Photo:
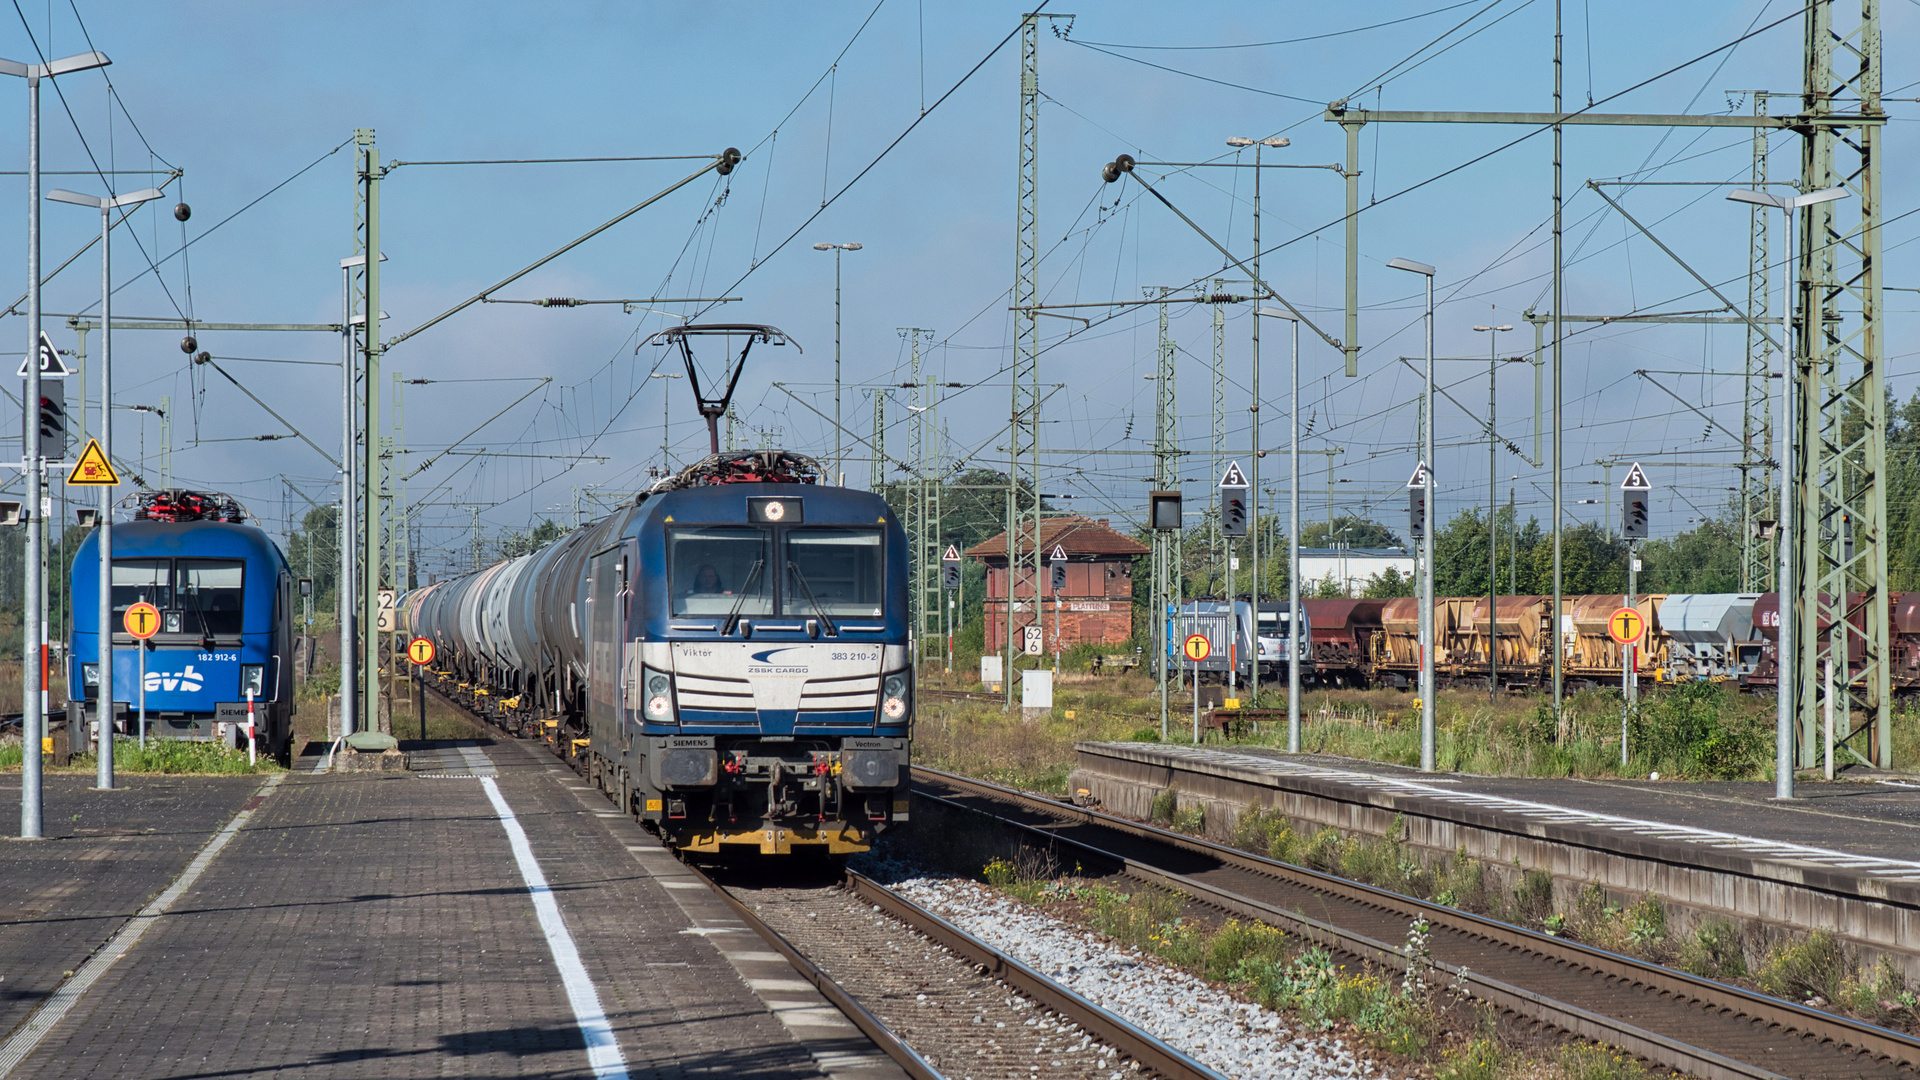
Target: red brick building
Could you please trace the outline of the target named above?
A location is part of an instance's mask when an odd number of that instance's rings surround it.
[[[1066,516],[1041,520],[1042,569],[1040,578],[1042,629],[1047,653],[1055,648],[1056,616],[1061,649],[1083,642],[1118,645],[1132,639],[1132,575],[1135,558],[1149,554],[1151,549],[1109,527],[1107,519]],[[987,565],[985,645],[989,654],[1003,650],[1007,631],[1007,535],[1003,532],[970,548],[965,554]],[[1034,623],[1031,542],[1023,536],[1015,581],[1017,588],[1013,617],[1016,648],[1021,642],[1023,628]],[[1057,545],[1066,553],[1066,587],[1055,595],[1046,558]]]

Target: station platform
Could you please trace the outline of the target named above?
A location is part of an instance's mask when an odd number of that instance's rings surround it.
[[[1463,851],[1494,868],[1547,871],[1564,901],[1594,883],[1623,901],[1651,893],[1667,901],[1683,925],[1695,917],[1722,916],[1796,932],[1830,929],[1869,958],[1886,956],[1913,977],[1920,976],[1920,783],[1891,775],[1799,784],[1794,801],[1775,801],[1771,783],[1695,783],[1489,777],[1422,773],[1389,765],[1252,747],[1200,747],[1164,744],[1081,743],[1070,784],[1114,812],[1147,818],[1154,798],[1172,788],[1181,807],[1204,806],[1207,832],[1219,840],[1230,837],[1239,815],[1251,806],[1277,812],[1309,829],[1330,826],[1352,835],[1384,836],[1393,828],[1410,847],[1432,858]]]
[[[0,1077],[605,1077],[700,1074],[888,1080],[905,1075],[664,848],[564,767],[531,746],[483,741],[422,747],[411,773],[319,773],[308,756],[292,772],[250,777],[124,777],[118,792],[90,791],[91,777],[50,775],[47,789],[48,840],[0,843],[0,1041]]]

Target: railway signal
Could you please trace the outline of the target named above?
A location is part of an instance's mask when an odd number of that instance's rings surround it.
[[[1430,478],[1426,462],[1422,461],[1418,465],[1406,485],[1409,492],[1409,534],[1411,539],[1418,541],[1425,538],[1426,505],[1430,483]]]
[[[1066,586],[1066,573],[1067,557],[1062,545],[1056,544],[1049,557],[1050,571],[1050,586],[1052,591],[1057,594],[1065,590]]]
[[[42,383],[38,412],[38,419],[42,440],[57,452],[65,448],[66,412],[64,405],[64,384],[58,381],[47,381]]]
[[[1625,539],[1646,539],[1649,535],[1649,499],[1651,486],[1640,464],[1635,462],[1620,486],[1622,493],[1622,509],[1621,532]]]
[[[1243,537],[1249,534],[1249,522],[1247,504],[1249,484],[1237,461],[1229,463],[1219,483],[1222,535],[1229,537]]]
[[[1158,490],[1149,492],[1149,527],[1155,531],[1177,531],[1181,528],[1182,508],[1182,493],[1177,490]]]
[[[956,545],[950,545],[942,557],[941,579],[943,589],[956,592],[961,586],[961,571],[960,556]]]

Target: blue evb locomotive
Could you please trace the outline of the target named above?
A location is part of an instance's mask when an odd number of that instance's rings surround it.
[[[292,580],[282,552],[260,528],[239,523],[242,513],[232,499],[186,492],[145,493],[135,521],[114,523],[112,580],[113,686],[115,731],[136,735],[142,645],[125,632],[124,615],[130,604],[145,601],[160,610],[160,630],[145,643],[145,706],[150,737],[224,741],[243,748],[251,698],[258,749],[285,762],[290,754],[293,705],[292,636]],[[82,689],[67,715],[98,716],[98,532],[93,533],[79,547],[73,565],[69,687]]]
[[[542,736],[620,804],[682,851],[778,854],[810,849],[836,855],[866,850],[877,834],[905,820],[913,697],[908,634],[908,544],[902,527],[878,494],[824,485],[813,459],[777,451],[718,453],[655,485],[628,506],[531,554],[420,590],[401,601],[400,615],[413,632],[435,639],[441,688],[511,729]]]

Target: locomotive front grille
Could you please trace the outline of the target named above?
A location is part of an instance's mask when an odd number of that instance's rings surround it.
[[[678,702],[681,708],[711,711],[735,711],[752,712],[755,708],[755,699],[749,680],[700,675],[678,674],[675,683],[678,693]]]
[[[800,712],[836,712],[872,709],[876,706],[880,689],[879,675],[843,678],[810,680],[803,689],[800,704]]]

